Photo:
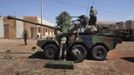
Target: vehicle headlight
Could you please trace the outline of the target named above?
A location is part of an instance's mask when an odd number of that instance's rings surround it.
[[[66,37],[62,37],[61,40],[61,44],[65,44],[67,40],[67,38]]]

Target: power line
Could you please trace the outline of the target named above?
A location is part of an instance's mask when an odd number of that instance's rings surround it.
[[[129,16],[129,14],[122,13],[118,12],[109,11],[105,10],[96,10],[104,13],[108,13],[116,15],[122,15]]]
[[[58,3],[63,3],[69,5],[67,4],[71,5],[82,8],[86,8],[88,7],[84,6],[72,3],[63,1],[61,0],[50,0]]]
[[[72,3],[59,0],[51,0],[61,4],[65,4],[69,5],[67,4],[71,5],[82,8],[89,9],[89,5],[88,7],[76,4]],[[129,16],[128,14],[117,12],[110,11],[104,10],[96,10],[98,11],[110,14],[116,15],[120,15]],[[92,5],[94,5],[95,1],[96,0],[93,0]],[[90,1],[91,1],[92,0],[90,0]]]

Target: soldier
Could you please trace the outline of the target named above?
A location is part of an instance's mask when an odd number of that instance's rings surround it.
[[[81,26],[86,27],[87,21],[86,20],[86,16],[85,15],[81,15],[81,17],[80,15],[78,21],[80,21]]]
[[[92,5],[90,9],[90,14],[89,25],[95,25],[97,20],[96,14],[97,16],[97,11]]]
[[[27,45],[27,41],[28,35],[27,31],[24,29],[23,33],[23,37],[25,45]]]

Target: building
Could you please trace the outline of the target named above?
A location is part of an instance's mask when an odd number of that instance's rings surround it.
[[[133,31],[134,27],[134,21],[130,20],[125,21],[127,22],[120,21],[122,22],[116,22],[117,28],[119,30],[127,30],[132,29]]]
[[[126,26],[124,22],[122,21],[120,22],[116,22],[116,26],[117,24],[116,29],[117,30],[122,30],[126,29]]]
[[[126,29],[130,29],[134,30],[134,21],[130,20],[128,20],[124,23],[126,24]]]
[[[4,17],[0,17],[0,38],[13,39],[19,38],[23,38],[23,33],[24,29],[28,31],[28,38],[37,38],[37,34],[38,35],[43,38],[47,37],[48,36],[54,36],[54,31],[55,31],[54,29],[43,26],[39,26],[32,24],[28,23],[15,20],[11,20],[7,19],[7,16],[2,16]],[[29,21],[37,23],[41,23],[41,18],[36,16],[24,16],[22,17],[15,17],[18,18],[23,19]],[[43,20],[43,24],[46,25],[50,26],[54,26],[53,24],[45,20]]]
[[[134,21],[130,20],[128,20],[124,22],[118,22],[116,23],[117,27],[117,31],[120,32],[124,33],[128,33],[129,37],[128,35],[129,39],[130,40],[134,40]]]

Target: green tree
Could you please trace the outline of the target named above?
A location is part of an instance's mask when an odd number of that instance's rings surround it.
[[[71,23],[71,17],[68,12],[64,11],[65,12],[61,12],[59,15],[59,16],[56,17],[57,28],[58,28],[62,31],[60,32],[66,33]]]

